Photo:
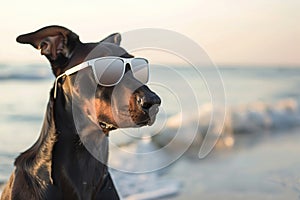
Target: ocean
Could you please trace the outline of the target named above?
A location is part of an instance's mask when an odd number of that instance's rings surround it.
[[[158,119],[154,126],[142,129],[132,135],[128,135],[128,130],[110,133],[113,145],[122,147],[138,152],[156,151],[167,145],[170,140],[176,140],[175,150],[171,148],[167,151],[156,156],[157,160],[163,160],[179,148],[181,152],[177,158],[161,165],[148,168],[151,160],[143,160],[146,164],[145,171],[141,170],[140,174],[131,176],[126,172],[124,176],[118,172],[120,163],[113,163],[116,159],[122,157],[120,153],[112,148],[110,155],[112,159],[112,170],[123,197],[127,199],[180,199],[197,199],[202,196],[206,199],[241,199],[245,196],[257,199],[299,199],[300,193],[300,174],[297,170],[300,166],[298,155],[300,148],[296,141],[300,138],[298,128],[300,121],[299,103],[300,99],[300,68],[278,67],[224,66],[217,69],[205,68],[198,71],[191,67],[179,66],[164,67],[155,65],[150,71],[150,88],[157,92],[162,99],[162,105]],[[0,69],[0,90],[1,94],[0,103],[0,182],[5,184],[13,169],[13,162],[17,155],[30,147],[38,137],[47,103],[50,89],[55,81],[48,66],[38,65],[14,66],[1,64]],[[214,152],[204,159],[199,159],[198,153],[207,129],[210,125],[214,127],[224,127],[220,140],[215,147]],[[185,147],[185,133],[194,135],[191,125],[200,127],[195,134],[202,134],[200,142],[189,142],[188,147],[196,147],[186,151]],[[136,182],[143,184],[146,178],[160,184],[159,188],[148,184],[141,188]],[[223,121],[222,117],[211,120],[212,111],[226,117]],[[131,172],[138,168],[129,166],[122,171]],[[134,186],[126,187],[128,180],[136,183]],[[180,127],[182,134],[175,138],[176,133]],[[128,157],[123,162],[129,162],[132,157]],[[124,182],[125,176],[132,177]],[[152,140],[146,136],[156,136]],[[150,175],[156,168],[158,172]],[[143,137],[137,136],[141,131]],[[168,187],[164,187],[169,183],[173,183]]]

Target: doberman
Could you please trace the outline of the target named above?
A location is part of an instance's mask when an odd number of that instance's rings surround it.
[[[42,55],[45,55],[50,62],[54,75],[58,78],[51,91],[43,125],[38,139],[34,145],[15,159],[15,168],[3,192],[1,200],[38,200],[42,199],[53,200],[66,199],[79,200],[100,199],[109,200],[120,199],[107,168],[108,146],[108,135],[111,130],[128,127],[139,127],[153,124],[161,102],[160,98],[143,83],[136,79],[132,71],[131,63],[125,63],[123,78],[115,86],[103,86],[95,81],[95,76],[91,67],[87,67],[69,75],[62,75],[69,69],[91,59],[100,58],[111,56],[122,58],[134,58],[120,46],[121,36],[117,33],[111,35],[97,43],[82,43],[77,34],[62,26],[48,26],[34,32],[22,35],[17,38],[17,42],[31,45],[40,50]],[[95,145],[97,156],[92,155],[85,143]],[[76,123],[80,123],[79,131]],[[97,85],[94,89],[91,85]]]

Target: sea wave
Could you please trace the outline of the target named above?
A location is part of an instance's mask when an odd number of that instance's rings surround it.
[[[176,143],[176,149],[180,146],[185,146],[189,143],[197,148],[201,145],[209,127],[212,138],[216,135],[220,135],[226,146],[230,146],[234,145],[234,138],[236,134],[255,133],[276,132],[276,130],[286,130],[300,126],[300,113],[299,104],[296,99],[288,98],[273,103],[257,102],[245,105],[233,106],[226,108],[215,106],[209,103],[208,104],[204,104],[199,108],[200,114],[190,116],[183,122],[182,112],[168,118],[164,129],[162,130],[152,139],[160,145],[164,146],[168,144],[172,141]],[[197,132],[196,135],[194,129],[190,128],[198,124]],[[221,120],[224,113],[226,113],[225,117],[225,121]],[[211,117],[213,113],[218,116]],[[179,131],[185,134],[178,134]]]
[[[279,129],[277,128],[284,129],[289,128],[300,125],[300,116],[299,103],[294,99],[288,98],[272,103],[257,102],[245,105],[233,106],[227,108],[215,107],[211,103],[205,104],[199,107],[200,113],[200,119],[195,115],[189,118],[189,121],[181,122],[182,117],[180,113],[170,117],[166,124],[167,128],[178,128],[178,125],[183,123],[183,126],[190,126],[190,124],[195,124],[196,121],[199,121],[199,126],[201,130],[206,130],[210,126],[219,126],[221,122],[217,116],[216,118],[217,120],[210,121],[211,117],[214,111],[214,114],[226,113],[224,126],[222,130],[230,130],[234,133],[242,133],[246,132],[250,133],[264,130]]]
[[[52,78],[53,77],[51,74],[49,67],[40,65],[28,65],[21,67],[23,66],[16,66],[0,65],[0,72],[1,70],[0,77],[0,81],[6,81],[10,80],[17,81],[25,81],[23,80],[30,81],[38,81]]]

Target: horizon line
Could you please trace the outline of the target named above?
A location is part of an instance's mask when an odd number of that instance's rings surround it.
[[[271,67],[272,68],[300,68],[300,64],[274,64],[252,63],[254,64],[248,63],[213,63],[212,66],[215,66],[219,68],[248,68],[252,67],[253,68],[257,68],[262,67],[267,68]],[[51,66],[50,65],[50,63],[46,62],[30,62],[22,63],[24,64],[17,62],[19,63],[11,62],[13,63],[7,62],[0,62],[0,65],[1,67],[6,66],[12,66],[17,67],[26,66],[45,65]],[[170,65],[176,67],[186,67],[190,66],[188,64],[174,63],[164,63],[164,65]],[[204,67],[211,67],[209,66],[205,66],[201,65]],[[154,66],[157,64],[153,64]]]

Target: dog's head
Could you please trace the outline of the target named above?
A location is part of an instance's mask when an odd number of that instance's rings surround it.
[[[146,125],[152,125],[155,119],[161,101],[159,97],[145,85],[136,79],[133,75],[130,64],[126,64],[126,68],[124,76],[117,85],[109,87],[98,85],[96,81],[91,66],[83,69],[78,72],[71,75],[61,77],[58,81],[59,92],[68,100],[76,98],[78,103],[85,115],[95,123],[99,125],[105,133],[117,128],[134,127],[138,127]],[[126,58],[134,57],[120,47],[121,36],[117,33],[111,35],[99,42],[95,43],[82,43],[79,39],[78,35],[63,27],[59,26],[48,26],[37,31],[19,36],[16,40],[21,43],[30,44],[35,48],[40,50],[42,55],[46,56],[52,66],[52,70],[55,76],[59,76],[72,67],[90,59],[108,56],[114,56]]]

